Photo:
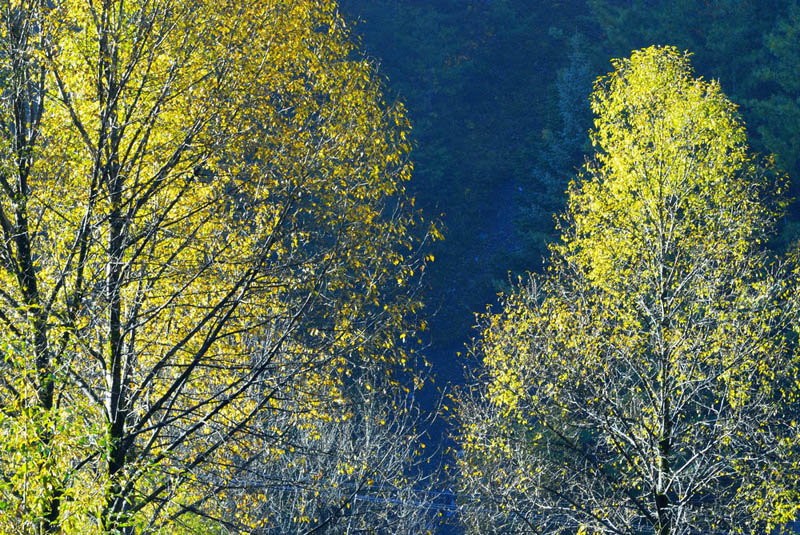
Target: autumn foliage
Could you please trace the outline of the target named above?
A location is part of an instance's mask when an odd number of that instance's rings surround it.
[[[571,185],[561,242],[554,246],[550,271],[507,295],[500,312],[485,316],[476,350],[483,366],[472,389],[462,392],[459,408],[463,454],[459,462],[462,490],[481,505],[467,508],[467,523],[472,533],[690,534],[767,532],[797,516],[798,423],[797,280],[791,264],[772,257],[763,246],[780,211],[783,179],[748,150],[743,123],[717,83],[694,78],[687,55],[668,47],[651,47],[614,62],[614,71],[598,80],[591,100],[596,119],[591,135],[596,152],[580,179]]]
[[[280,466],[282,455],[319,436],[318,428],[353,419],[352,405],[377,374],[385,391],[399,388],[396,378],[412,362],[399,337],[414,337],[417,302],[413,289],[422,231],[403,189],[411,173],[404,108],[385,105],[373,66],[357,55],[333,3],[322,0],[63,2],[7,1],[0,6],[0,313],[2,348],[0,391],[0,533],[174,533],[181,529],[207,529],[222,520],[244,531],[276,529],[276,512],[242,506],[263,501],[257,489],[241,492],[256,466]],[[312,526],[331,519],[304,513],[302,507],[287,521]],[[227,490],[235,487],[240,508],[231,518]],[[341,496],[327,510],[345,509]]]

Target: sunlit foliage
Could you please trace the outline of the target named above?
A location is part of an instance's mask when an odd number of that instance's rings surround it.
[[[798,425],[797,288],[793,271],[764,252],[762,245],[782,207],[783,179],[749,153],[742,123],[717,83],[694,78],[687,55],[668,47],[651,47],[614,62],[614,71],[597,81],[591,101],[596,120],[591,136],[596,152],[581,178],[571,185],[561,244],[554,246],[551,270],[505,298],[501,312],[485,316],[476,352],[483,364],[474,388],[461,394],[458,407],[463,453],[459,461],[467,525],[472,533],[660,534],[767,532],[797,516]]]
[[[0,533],[173,533],[178,520],[205,530],[225,513],[211,506],[256,463],[280,462],[292,432],[300,429],[317,438],[331,421],[342,421],[352,392],[368,386],[361,368],[404,369],[412,363],[402,341],[414,339],[418,303],[413,291],[422,235],[403,188],[411,173],[404,109],[385,105],[373,67],[358,56],[333,2],[323,0],[189,1],[7,1],[0,5],[0,300],[3,369],[0,385]],[[253,507],[235,519],[246,533],[272,521],[271,512]]]

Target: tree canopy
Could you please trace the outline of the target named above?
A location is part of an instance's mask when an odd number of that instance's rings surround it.
[[[762,246],[781,211],[786,180],[749,152],[741,119],[716,82],[695,78],[687,55],[669,47],[651,47],[614,62],[614,71],[597,80],[591,102],[596,118],[591,137],[596,152],[580,179],[571,185],[561,242],[554,246],[550,270],[504,299],[501,312],[486,316],[475,351],[484,364],[472,389],[463,391],[458,406],[463,454],[459,461],[462,490],[481,501],[467,519],[471,532],[680,534],[757,532],[787,522],[798,515],[798,425],[797,280],[792,266],[771,257]]]
[[[178,525],[207,528],[223,518],[249,533],[274,528],[284,510],[241,508],[234,518],[223,508],[258,466],[261,477],[297,448],[309,453],[321,427],[350,422],[353,399],[364,400],[361,390],[381,385],[386,406],[359,416],[359,425],[378,426],[389,406],[408,410],[396,374],[408,369],[414,358],[403,341],[417,331],[415,281],[423,232],[404,189],[411,172],[405,113],[401,105],[386,105],[372,64],[357,55],[334,3],[324,0],[82,2],[29,0],[0,4],[0,321],[3,325],[0,398],[0,533],[174,533]],[[328,523],[354,499],[351,492],[325,507],[301,507],[290,521],[309,527]],[[377,467],[345,467],[343,457],[331,460],[333,467],[373,479]],[[402,450],[386,477],[400,478],[413,459]],[[258,503],[274,486],[251,487],[242,500]],[[280,469],[270,477],[309,486]],[[416,436],[412,427],[401,427],[411,441]]]

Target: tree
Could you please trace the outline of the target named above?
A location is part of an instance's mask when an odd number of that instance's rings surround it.
[[[575,172],[585,160],[590,148],[584,132],[591,124],[591,112],[587,95],[590,91],[594,77],[591,73],[588,59],[585,53],[588,47],[584,38],[576,33],[570,38],[568,64],[558,71],[554,88],[557,96],[559,127],[556,131],[544,129],[535,165],[529,181],[521,189],[518,212],[515,223],[519,253],[518,268],[521,272],[535,260],[544,260],[548,246],[557,236],[553,214],[562,210],[565,203],[566,189]]]
[[[596,151],[581,180],[571,185],[561,244],[554,246],[551,270],[504,299],[502,312],[485,317],[476,352],[484,361],[473,388],[461,393],[458,409],[461,432],[460,482],[468,499],[464,517],[471,532],[639,534],[739,533],[769,530],[798,516],[798,429],[797,272],[766,254],[762,245],[783,204],[780,197],[784,181],[748,152],[743,125],[717,83],[694,78],[687,55],[669,47],[651,47],[614,62],[614,71],[597,81],[592,98],[596,126],[591,135]]]
[[[800,35],[800,4],[796,2],[789,4],[784,14],[776,19],[774,28],[764,36],[765,47],[769,54],[762,67],[755,71],[755,78],[770,89],[768,96],[752,100],[750,104],[759,122],[758,130],[766,149],[775,153],[777,162],[782,168],[795,173],[800,172],[800,138],[796,129],[788,126],[800,120],[800,82],[792,65],[796,65],[800,56],[800,52],[796,44]]]
[[[289,430],[329,420],[331,407],[351,403],[350,392],[368,386],[360,369],[375,367],[389,377],[412,364],[405,338],[414,339],[418,301],[413,289],[421,232],[403,188],[410,175],[406,121],[402,106],[385,107],[373,66],[356,54],[334,3],[326,0],[262,1],[65,1],[22,0],[0,5],[0,263],[3,366],[0,393],[0,533],[169,533],[177,520],[201,525],[214,510],[209,508],[254,462],[240,451],[279,451]],[[239,520],[252,527],[271,519],[250,516]]]

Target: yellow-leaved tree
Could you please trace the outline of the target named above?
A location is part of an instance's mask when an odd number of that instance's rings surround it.
[[[231,488],[240,493],[254,466],[279,466],[299,429],[313,442],[317,427],[352,421],[352,402],[378,375],[385,391],[401,388],[391,374],[413,362],[400,337],[414,337],[418,304],[413,285],[423,235],[403,188],[411,173],[403,107],[385,105],[373,66],[355,52],[334,2],[326,0],[5,0],[0,6],[0,354],[0,533],[175,533],[193,526],[207,530],[221,519],[247,533],[275,524],[278,511],[225,509]],[[296,523],[330,525],[333,515],[310,519],[298,514]],[[351,507],[339,497],[328,510]]]
[[[614,71],[598,80],[591,101],[596,118],[591,137],[597,152],[580,180],[571,185],[561,244],[554,245],[551,269],[504,299],[502,311],[485,317],[476,352],[483,364],[473,389],[462,392],[458,406],[463,454],[459,460],[462,490],[479,501],[463,515],[471,533],[563,533],[684,535],[702,533],[765,533],[798,515],[797,474],[800,452],[797,328],[798,307],[796,272],[764,250],[764,241],[781,208],[782,178],[748,152],[743,124],[716,82],[694,78],[688,56],[671,47],[651,47],[614,62]]]

